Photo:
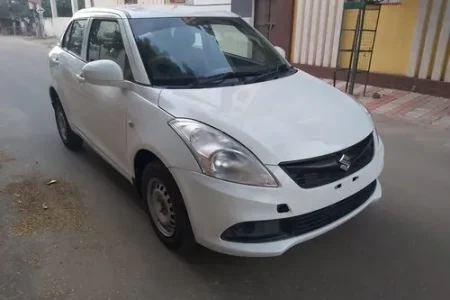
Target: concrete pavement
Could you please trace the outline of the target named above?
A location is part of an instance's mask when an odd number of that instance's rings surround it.
[[[48,95],[49,72],[46,57],[48,47],[20,39],[0,37],[0,150],[8,153],[16,159],[0,162],[0,190],[9,183],[34,174],[40,174],[45,178],[61,178],[75,183],[81,195],[80,204],[86,212],[85,220],[91,224],[92,230],[87,232],[71,231],[62,232],[40,231],[20,236],[10,235],[10,227],[17,214],[11,207],[12,197],[0,192],[0,299],[220,299],[444,299],[448,299],[450,292],[448,281],[450,277],[450,132],[376,115],[377,126],[386,146],[386,166],[381,178],[384,191],[383,199],[343,226],[317,239],[298,246],[281,257],[268,259],[248,259],[229,257],[202,250],[188,262],[166,250],[154,236],[145,212],[132,187],[116,172],[88,148],[84,152],[76,154],[65,149],[59,140]]]
[[[387,116],[392,118],[406,120],[428,126],[431,126],[443,129],[450,129],[450,99],[412,92],[383,88],[372,86],[367,86],[366,95],[363,94],[364,86],[360,84],[355,84],[354,95],[370,110],[375,113]],[[346,82],[337,82],[336,87],[344,92]],[[373,96],[376,92],[381,98],[374,98]],[[325,80],[327,83],[332,84],[333,80]]]

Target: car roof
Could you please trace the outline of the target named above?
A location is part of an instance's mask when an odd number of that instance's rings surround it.
[[[180,5],[126,5],[124,6],[120,6],[113,8],[104,8],[96,7],[79,10],[74,16],[74,18],[79,17],[93,16],[98,14],[107,13],[115,14],[123,18],[133,19],[134,18],[151,18],[174,17],[238,17],[238,15],[228,11],[219,11],[213,6],[202,6]]]

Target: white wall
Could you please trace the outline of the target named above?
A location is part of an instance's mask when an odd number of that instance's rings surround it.
[[[336,66],[343,10],[344,0],[297,0],[297,8],[295,18],[295,22],[292,57],[292,62],[297,63],[329,67]]]
[[[71,18],[65,17],[59,17],[57,18],[48,18],[44,19],[44,28],[46,36],[54,36],[58,38],[61,37],[65,29]],[[220,10],[231,11],[231,0],[187,0],[185,4],[198,6],[199,9],[204,10]],[[124,4],[124,0],[94,0],[95,7],[112,7]],[[163,4],[170,1],[164,0],[138,0],[138,4]],[[85,0],[86,4],[86,7],[89,7],[90,0]]]
[[[170,1],[162,0],[138,0],[137,3],[140,4],[165,4]]]
[[[94,6],[97,7],[110,7],[114,6],[123,5],[124,3],[124,1],[122,0],[94,0]],[[85,2],[90,2],[89,0]]]
[[[218,6],[215,8],[221,9],[225,8],[230,10],[231,4],[231,0],[186,0],[186,4],[190,5],[201,6]],[[124,0],[94,0],[94,7],[112,7],[122,5],[124,5]],[[137,4],[151,5],[162,4],[170,4],[170,0],[137,0]],[[85,0],[86,4],[86,8],[90,6],[90,0]]]
[[[112,7],[122,5],[124,5],[124,0],[94,0],[94,6],[97,7]],[[146,5],[150,4],[169,4],[171,0],[137,0],[137,4],[142,4]],[[90,0],[85,0],[86,6],[86,7],[90,7]]]
[[[231,7],[231,0],[186,0],[186,4],[193,5],[230,5]]]
[[[186,4],[188,5],[192,5],[197,6],[200,8],[205,8],[206,10],[217,11],[223,11],[223,10],[227,11],[231,11],[231,0],[186,0]]]
[[[61,37],[69,22],[71,18],[69,17],[59,17],[57,18],[45,18],[44,21],[44,31],[46,36],[53,36],[59,38]]]
[[[124,5],[125,0],[93,0],[94,2],[94,6],[97,7],[114,7]],[[138,0],[136,4],[164,4],[169,3],[170,0]],[[86,8],[91,7],[90,4],[90,0],[85,0],[85,6]]]

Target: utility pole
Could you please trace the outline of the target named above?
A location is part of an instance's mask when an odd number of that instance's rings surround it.
[[[36,4],[36,11],[38,14],[37,25],[37,34],[38,38],[42,38],[44,37],[43,22],[43,14],[45,11],[44,7],[43,9],[41,5],[42,4]],[[34,11],[33,14],[34,16]]]
[[[50,0],[50,4],[51,10],[52,18],[57,18],[58,16],[57,7],[56,0]]]
[[[8,8],[10,13],[10,17],[12,22],[12,25],[13,35],[16,35],[16,30],[15,17],[13,13],[12,12],[12,0],[8,0]]]

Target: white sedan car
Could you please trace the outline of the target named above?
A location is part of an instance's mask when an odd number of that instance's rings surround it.
[[[147,203],[151,222],[158,237],[169,248],[178,252],[192,249],[197,243],[216,251],[237,256],[279,256],[295,245],[320,235],[344,223],[381,197],[381,188],[378,179],[384,165],[384,147],[367,110],[358,102],[322,81],[292,67],[285,58],[283,50],[273,46],[257,31],[236,15],[229,12],[209,12],[186,6],[155,6],[148,8],[129,6],[115,9],[84,9],[75,14],[58,45],[48,54],[52,78],[50,94],[60,136],[64,144],[71,150],[80,150],[84,141],[136,186]]]

